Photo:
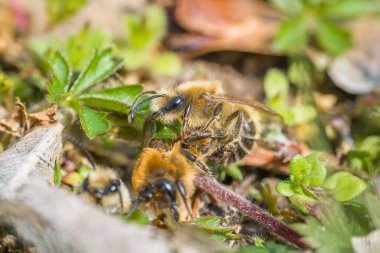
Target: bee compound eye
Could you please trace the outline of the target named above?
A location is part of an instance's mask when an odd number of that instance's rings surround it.
[[[169,111],[177,109],[182,108],[182,107],[184,104],[184,98],[181,96],[177,96],[175,97],[168,102],[166,106],[165,111]]]
[[[117,180],[113,181],[108,190],[110,191],[108,192],[113,192],[118,191],[121,185],[121,181],[119,179],[115,179]]]

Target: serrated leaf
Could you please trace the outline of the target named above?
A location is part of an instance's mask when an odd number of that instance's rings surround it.
[[[282,23],[276,35],[274,45],[274,49],[278,51],[283,52],[294,53],[302,51],[306,45],[308,41],[308,36],[307,23],[303,15],[299,15],[292,18]]]
[[[49,62],[51,71],[53,72],[52,74],[52,78],[51,82],[48,82],[47,87],[47,88],[49,95],[49,100],[52,102],[57,102],[59,96],[60,96],[66,92],[68,88],[70,79],[70,72],[69,67],[65,59],[61,53],[57,52],[56,52],[50,60]]]
[[[349,213],[349,209],[345,210],[342,206],[334,202],[333,205],[324,205],[318,213],[318,217],[308,216],[305,223],[300,224],[296,224],[292,226],[298,232],[306,237],[305,239],[319,252],[324,253],[332,253],[353,252],[351,245],[351,238],[355,235],[363,235],[364,231],[366,230],[359,221],[363,220],[363,212],[348,216],[345,212]]]
[[[106,49],[100,52],[95,51],[94,55],[86,68],[76,80],[73,85],[70,91],[74,94],[77,94],[93,86],[107,78],[119,68],[121,64],[121,61],[114,61],[112,58],[112,49]]]
[[[82,106],[78,104],[75,104],[74,107],[80,119],[81,125],[87,137],[91,139],[95,138],[95,137],[108,131],[110,127],[110,125],[106,118],[106,113],[104,112],[94,110],[89,108],[85,106]]]
[[[328,53],[335,56],[340,54],[344,52],[344,51],[352,46],[351,36],[346,30],[340,27],[329,21],[319,18],[316,27],[316,36],[318,44]]]
[[[63,45],[60,46],[60,48],[64,48],[64,50],[68,58],[68,60],[72,68],[76,71],[80,71],[84,69],[88,66],[88,60],[92,57],[95,50],[98,49],[103,49],[107,47],[111,44],[111,38],[109,34],[103,30],[98,30],[91,28],[88,26],[84,26],[80,31],[76,33],[69,36]]]
[[[133,102],[134,99],[143,89],[141,85],[127,85],[129,86],[115,87],[117,88],[104,89],[97,91],[86,93],[76,97],[86,105],[91,106],[98,107],[106,109],[125,113],[129,111],[129,107]]]
[[[179,57],[175,53],[171,52],[163,52],[156,57],[150,65],[149,68],[151,71],[157,74],[168,76],[174,76],[174,77],[179,75],[182,69],[182,63]]]
[[[53,56],[49,61],[51,69],[53,72],[53,74],[57,80],[63,87],[63,88],[62,92],[67,90],[64,88],[68,87],[68,86],[70,79],[70,72],[68,64],[66,60],[63,55],[59,52],[56,52]]]

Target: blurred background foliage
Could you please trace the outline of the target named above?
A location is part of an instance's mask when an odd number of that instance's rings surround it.
[[[94,140],[90,148],[99,160],[107,161],[128,178],[141,144],[143,122],[148,112],[148,104],[140,110],[132,125],[127,122],[127,114],[134,97],[144,89],[158,90],[172,84],[195,79],[217,79],[223,82],[228,93],[261,101],[281,115],[287,125],[289,138],[307,147],[303,155],[296,156],[288,163],[279,165],[275,159],[266,153],[253,154],[240,164],[226,167],[211,165],[218,179],[237,191],[271,210],[277,217],[291,223],[298,222],[296,229],[303,234],[318,252],[351,252],[355,246],[351,244],[351,237],[363,237],[378,229],[379,192],[380,146],[380,50],[377,45],[380,38],[380,2],[376,0],[226,0],[222,3],[217,0],[140,1],[39,0],[32,4],[22,1],[10,1],[2,0],[0,7],[0,152],[11,143],[11,134],[1,128],[14,113],[16,97],[25,103],[28,112],[40,111],[51,103],[57,103],[59,114],[69,131],[88,144],[87,137]],[[256,238],[262,231],[250,225],[242,218],[235,222],[217,217],[235,212],[227,207],[216,207],[211,199],[202,207],[205,216],[191,225],[235,246],[255,245],[241,248],[241,252],[293,252],[286,246],[273,243],[271,235],[265,234],[269,242]],[[81,174],[82,162],[73,159],[78,165],[73,172],[64,163],[56,176],[67,186],[79,185],[85,177]],[[157,123],[153,139],[172,139],[180,130],[180,124],[164,125]],[[139,212],[129,218],[145,225],[149,219]],[[351,221],[359,225],[346,228]],[[70,118],[65,110],[72,112]]]

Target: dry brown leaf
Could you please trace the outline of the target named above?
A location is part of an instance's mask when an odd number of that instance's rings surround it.
[[[45,127],[50,126],[57,123],[57,115],[56,117],[57,110],[57,106],[54,104],[48,108],[42,111],[32,114],[28,114],[26,111],[25,105],[19,101],[15,101],[16,111],[12,113],[12,114],[8,120],[0,119],[0,131],[11,135],[16,137],[20,137],[33,130],[39,127]]]
[[[244,51],[267,54],[274,54],[271,45],[274,37],[281,22],[281,14],[276,10],[263,1],[253,0],[178,0],[175,11],[175,19],[180,26],[189,32],[188,34],[173,35],[169,40],[170,46],[176,49],[187,50],[197,54],[221,50],[227,50]]]
[[[357,94],[366,94],[380,86],[380,48],[378,45],[380,38],[380,23],[373,19],[368,18],[366,19],[358,20],[352,24],[350,29],[353,35],[355,43],[355,47],[349,50],[344,54],[334,60],[328,70],[329,75],[336,85],[348,93]]]
[[[271,150],[255,144],[253,148],[250,153],[242,160],[240,164],[272,170],[275,172],[288,175],[289,173],[289,162],[291,158],[298,154],[302,154],[303,155],[308,154],[309,151],[306,145],[298,143],[291,143],[279,153],[278,151]]]

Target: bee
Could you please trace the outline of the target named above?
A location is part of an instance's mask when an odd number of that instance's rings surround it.
[[[100,205],[105,212],[113,214],[116,213],[127,213],[130,209],[131,205],[131,201],[130,197],[129,192],[125,185],[113,170],[99,167],[98,167],[89,173],[88,177],[84,180],[82,185],[83,191],[81,196],[91,202]]]
[[[175,221],[183,221],[193,218],[189,206],[190,199],[195,190],[195,177],[199,171],[195,163],[193,163],[185,156],[191,153],[182,148],[181,143],[177,142],[170,149],[159,147],[150,147],[144,148],[137,161],[132,174],[132,188],[137,197],[133,209],[139,207],[143,210],[151,210],[155,216],[161,220],[165,221],[169,211]]]
[[[94,158],[84,145],[74,137],[63,133],[64,138],[72,143],[81,150],[88,160],[91,165],[92,169],[87,177],[83,180],[81,196],[88,201],[100,205],[105,212],[113,214],[118,212],[121,213],[128,213],[131,206],[131,201],[128,189],[126,187],[122,181],[117,175],[116,172],[108,168],[104,168],[96,165]]]
[[[146,91],[137,96],[131,107],[128,117],[130,123],[133,119],[135,114],[139,108],[147,102],[151,101],[150,108],[152,113],[149,117],[150,121],[158,120],[166,124],[170,124],[177,120],[182,122],[181,136],[180,139],[183,147],[188,148],[195,149],[205,157],[209,159],[225,165],[236,162],[241,159],[250,152],[256,140],[260,140],[265,124],[269,125],[273,123],[283,125],[282,117],[262,104],[256,102],[230,96],[225,93],[221,83],[217,81],[189,81],[168,89],[164,89],[159,92],[151,91]],[[141,97],[148,94],[152,95],[137,103]]]

